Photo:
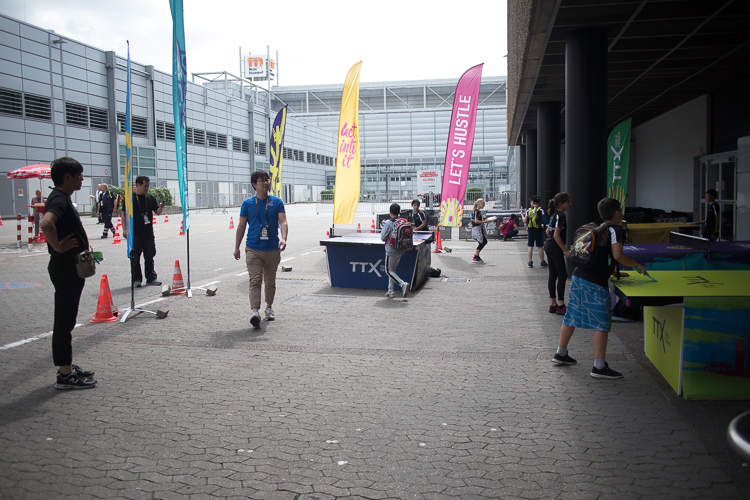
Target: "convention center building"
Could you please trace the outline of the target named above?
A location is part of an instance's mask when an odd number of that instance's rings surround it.
[[[125,155],[125,113],[127,62],[125,55],[92,47],[54,32],[0,14],[0,214],[7,217],[24,212],[35,190],[43,186],[44,195],[52,183],[48,180],[6,178],[5,174],[22,166],[39,163],[48,164],[57,157],[70,156],[79,160],[85,167],[84,188],[73,196],[81,212],[91,210],[91,196],[99,183],[123,186]],[[270,92],[258,83],[224,73],[209,79],[196,72],[187,86],[187,143],[189,202],[191,208],[236,206],[253,193],[249,178],[254,170],[268,167],[268,139],[271,122],[281,107],[288,106],[283,165],[283,197],[286,203],[320,201],[322,191],[334,187],[338,117],[344,75],[341,85],[306,87],[271,87]],[[409,198],[418,194],[417,173],[430,169],[442,172],[453,94],[461,69],[455,80],[361,83],[360,102],[362,196],[392,193]],[[133,174],[150,176],[153,186],[171,189],[174,199],[179,200],[175,151],[171,74],[134,60],[131,64]],[[476,186],[489,193],[509,191],[507,143],[505,132],[506,98],[505,77],[483,78],[469,187]]]

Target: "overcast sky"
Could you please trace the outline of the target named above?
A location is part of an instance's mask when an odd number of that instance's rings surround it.
[[[506,76],[507,30],[506,0],[459,0],[452,9],[447,3],[412,0],[345,1],[333,0],[288,0],[256,2],[236,0],[184,0],[187,64],[188,74],[225,71],[237,75],[240,71],[239,48],[245,54],[265,55],[268,45],[273,59],[278,51],[279,85],[342,84],[351,65],[363,60],[361,82],[457,78],[471,66],[484,62],[483,76]],[[104,50],[113,50],[119,55],[126,56],[126,40],[130,40],[132,60],[171,74],[172,22],[168,0],[0,0],[0,13]]]

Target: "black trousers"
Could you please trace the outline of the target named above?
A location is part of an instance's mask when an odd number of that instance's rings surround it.
[[[564,254],[561,252],[551,252],[546,252],[549,270],[548,287],[550,299],[557,297],[558,301],[564,301],[565,295],[565,289],[566,281],[568,276]]]
[[[66,366],[72,364],[72,332],[75,326],[79,307],[80,299],[85,283],[85,279],[79,277],[76,271],[75,263],[72,259],[60,258],[52,258],[48,266],[50,279],[55,289],[54,300],[54,318],[52,340],[52,349],[54,366]]]
[[[111,230],[114,234],[114,228],[112,223],[112,219],[113,209],[103,206],[100,210],[100,215],[101,219],[104,224],[104,234],[107,235],[107,230]]]
[[[487,238],[485,234],[483,234],[483,239],[481,243],[478,243],[477,250],[481,251],[487,244],[488,242]]]
[[[133,248],[131,252],[131,277],[133,282],[141,282],[143,279],[140,262],[141,255],[143,253],[145,273],[145,277],[147,281],[152,281],[157,279],[157,274],[154,268],[154,258],[156,254],[155,240],[153,235],[146,237],[141,237],[134,235],[133,240]]]

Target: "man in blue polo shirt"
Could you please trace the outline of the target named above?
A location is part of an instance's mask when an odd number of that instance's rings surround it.
[[[245,250],[245,257],[249,278],[249,298],[252,311],[250,322],[255,329],[260,327],[261,286],[265,281],[265,298],[266,302],[265,317],[266,321],[272,321],[276,318],[272,308],[276,289],[276,274],[280,259],[280,252],[285,250],[288,231],[288,225],[284,205],[281,199],[269,194],[270,184],[269,174],[262,169],[252,173],[251,182],[257,194],[243,202],[237,227],[234,256],[237,261],[241,256],[240,247],[247,227]],[[281,237],[277,234],[280,227]]]

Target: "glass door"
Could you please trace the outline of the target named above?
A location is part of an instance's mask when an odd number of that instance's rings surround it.
[[[700,195],[702,199],[700,203],[701,220],[706,220],[707,205],[704,194],[708,189],[713,189],[717,192],[716,201],[720,207],[720,239],[725,240],[735,240],[735,232],[736,196],[735,191],[737,170],[736,165],[736,154],[723,154],[714,156],[706,156],[701,158],[701,184]]]

